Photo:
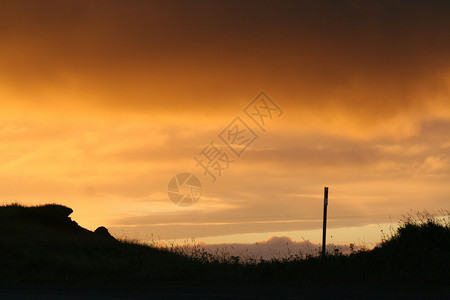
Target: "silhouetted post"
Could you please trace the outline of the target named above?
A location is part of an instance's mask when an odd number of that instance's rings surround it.
[[[326,251],[326,231],[327,215],[328,197],[328,187],[325,187],[324,190],[324,203],[323,222],[323,229],[322,248],[322,257],[325,257]]]

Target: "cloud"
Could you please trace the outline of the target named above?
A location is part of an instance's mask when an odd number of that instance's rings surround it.
[[[4,1],[1,8],[2,24],[0,38],[3,45],[0,77],[4,87],[4,97],[51,107],[67,105],[67,99],[84,107],[95,107],[103,111],[121,111],[151,113],[157,110],[182,112],[186,110],[214,114],[235,109],[253,97],[261,88],[269,91],[292,112],[305,111],[323,115],[323,119],[334,120],[338,114],[361,126],[381,125],[395,116],[431,110],[443,105],[448,110],[448,66],[450,46],[447,36],[450,26],[447,20],[448,4],[441,1],[422,2],[410,1],[407,6],[391,1],[360,4],[350,1],[313,3],[301,1],[243,3],[231,1],[216,3],[196,1],[187,6],[182,2],[138,2],[131,4],[113,1],[91,3],[47,1],[41,3]]]
[[[267,260],[274,259],[287,259],[295,257],[300,257],[304,258],[308,255],[318,255],[321,251],[321,245],[313,243],[308,240],[295,241],[291,237],[285,236],[272,236],[266,240],[265,240],[254,243],[226,243],[210,244],[200,241],[195,243],[195,247],[189,244],[186,244],[178,247],[183,248],[185,252],[190,253],[190,251],[194,252],[195,250],[206,251],[221,258],[224,254],[227,257],[234,256],[238,256],[245,261],[252,259],[256,260],[263,259]],[[330,253],[335,253],[336,249],[341,253],[346,254],[350,254],[352,247],[355,252],[363,247],[360,245],[340,245],[328,244],[326,251]],[[162,243],[161,246],[165,247]]]
[[[321,215],[320,199],[324,185],[329,186],[334,206],[330,213],[336,226],[365,224],[386,216],[404,213],[405,209],[443,206],[448,205],[450,102],[450,40],[449,3],[442,1],[409,1],[407,6],[397,1],[357,2],[264,1],[186,2],[56,1],[0,1],[0,127],[1,197],[16,197],[41,201],[50,195],[60,202],[69,197],[75,207],[90,208],[83,204],[97,201],[96,212],[114,226],[129,233],[140,229],[143,236],[152,232],[168,237],[213,236],[224,234],[318,228]],[[285,112],[265,133],[258,131],[260,137],[214,185],[195,165],[193,157],[223,130],[261,90],[265,90]],[[165,198],[168,180],[177,173],[187,171],[198,174],[204,186],[202,198],[192,209],[180,210]],[[121,203],[105,211],[109,198]]]
[[[432,174],[448,174],[448,173],[450,169],[450,161],[448,158],[444,158],[433,156],[428,156],[424,161],[422,165],[418,168],[419,173],[427,175]]]

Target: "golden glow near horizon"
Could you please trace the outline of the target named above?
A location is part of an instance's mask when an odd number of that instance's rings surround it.
[[[332,7],[301,3],[193,3],[189,8],[178,3],[146,3],[57,1],[27,2],[1,1],[0,8],[0,200],[4,203],[16,201],[26,204],[57,202],[74,208],[72,218],[91,230],[103,224],[118,236],[134,236],[147,241],[151,235],[166,240],[196,239],[211,242],[254,242],[278,235],[320,242],[316,234],[321,227],[323,186],[330,186],[329,227],[338,243],[358,242],[354,235],[367,229],[367,242],[374,243],[380,239],[375,224],[394,222],[410,210],[450,209],[450,54],[448,4],[438,2],[430,4],[412,2],[398,7],[396,3],[370,4],[335,3]],[[204,177],[193,158],[212,140],[220,141],[218,134],[263,90],[283,109],[283,115],[271,121],[265,132],[253,126],[258,137],[215,183]],[[179,172],[192,172],[202,180],[203,194],[195,205],[184,208],[173,205],[167,198],[167,183]],[[425,15],[423,5],[431,5]]]

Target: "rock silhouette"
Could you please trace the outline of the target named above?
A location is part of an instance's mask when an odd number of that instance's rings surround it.
[[[107,240],[116,241],[113,237],[104,226],[100,227],[94,232],[88,230],[78,225],[78,223],[72,220],[69,216],[73,211],[71,208],[61,205],[55,204],[49,204],[37,206],[26,207],[16,204],[0,208],[0,227],[6,232],[32,240],[40,238],[47,238],[51,240],[82,239],[86,239],[92,241],[101,237],[102,241]]]
[[[115,240],[115,238],[111,235],[106,227],[102,226],[100,227],[99,227],[94,231],[94,235],[95,234],[104,238],[109,239]]]

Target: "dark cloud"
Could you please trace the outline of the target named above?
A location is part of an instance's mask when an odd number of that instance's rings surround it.
[[[351,111],[370,119],[387,116],[416,107],[426,106],[437,95],[448,96],[448,86],[443,79],[449,73],[450,43],[447,35],[450,30],[450,5],[444,1],[381,1],[366,3],[351,1],[281,1],[225,1],[221,2],[199,1],[178,1],[166,2],[136,1],[129,3],[118,1],[81,2],[77,1],[1,1],[0,40],[2,44],[1,77],[16,93],[45,97],[48,85],[60,92],[74,94],[82,103],[98,105],[105,110],[118,108],[130,110],[159,108],[180,110],[188,106],[195,109],[223,108],[244,97],[248,100],[263,88],[294,106],[317,108],[326,104]]]
[[[450,57],[450,3],[446,1],[220,1],[56,1],[0,1],[0,101],[8,120],[0,125],[0,135],[6,150],[2,154],[2,189],[10,195],[68,195],[70,190],[94,186],[97,192],[89,199],[102,196],[122,199],[130,205],[129,210],[110,222],[115,226],[145,233],[154,232],[168,237],[213,236],[237,233],[320,228],[321,206],[317,205],[323,186],[328,183],[338,204],[329,212],[337,214],[332,224],[360,226],[409,208],[421,209],[423,205],[447,205],[448,188],[450,95],[449,91]],[[185,169],[185,162],[201,175],[192,158],[231,121],[261,90],[267,91],[285,111],[285,115],[273,125],[213,187],[205,182],[205,193],[199,211],[158,211],[158,206],[171,205],[165,197],[167,183],[176,168]],[[152,205],[140,216],[133,215],[132,206],[144,198]],[[12,119],[23,119],[16,124],[9,124]]]

